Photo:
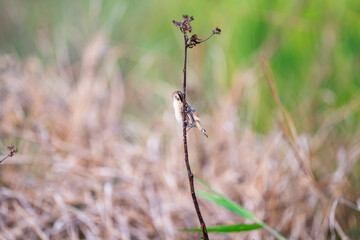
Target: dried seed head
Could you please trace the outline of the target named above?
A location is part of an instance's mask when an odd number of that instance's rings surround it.
[[[190,41],[194,41],[195,42],[200,40],[197,35],[198,34],[195,34],[190,37]]]
[[[213,30],[213,34],[220,34],[221,33],[221,29],[217,27],[215,27],[217,28]]]
[[[212,29],[212,34],[208,37],[204,39],[200,39],[197,34],[193,34],[193,35],[189,37],[188,32],[190,33],[192,31],[192,27],[190,23],[190,22],[194,20],[194,17],[186,14],[182,16],[184,20],[180,21],[173,20],[173,24],[178,28],[179,28],[184,35],[185,39],[185,43],[186,47],[191,48],[192,48],[198,45],[199,44],[204,42],[211,38],[213,35],[222,33],[221,32],[221,29],[217,27],[213,30]]]
[[[190,48],[192,48],[198,44],[201,43],[201,39],[199,39],[197,34],[195,34],[190,37],[190,41],[188,45],[189,45]]]
[[[192,26],[191,28],[190,22],[194,20],[194,17],[192,16],[189,17],[189,15],[183,15],[183,19],[184,20],[180,21],[173,20],[173,24],[180,29],[183,33],[190,32],[192,31]]]
[[[8,158],[13,156],[18,152],[17,148],[14,147],[14,145],[11,145],[7,147],[10,152],[9,151],[8,155],[1,159],[0,162],[1,163]]]
[[[175,27],[181,28],[182,23],[179,21],[173,20],[173,24],[177,26]]]
[[[18,152],[17,148],[14,147],[14,145],[11,145],[7,147],[10,152],[8,155],[10,157],[11,157],[16,153]]]

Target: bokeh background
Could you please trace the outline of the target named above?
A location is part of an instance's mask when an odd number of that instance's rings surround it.
[[[207,0],[191,1],[137,0],[45,1],[0,0],[0,141],[1,155],[7,155],[7,145],[13,144],[20,150],[17,155],[3,162],[0,167],[0,239],[198,239],[201,235],[181,232],[181,229],[199,227],[189,192],[185,165],[183,159],[181,130],[173,116],[171,93],[182,88],[183,40],[181,33],[172,23],[186,13],[194,16],[193,32],[204,38],[216,27],[223,29],[221,34],[189,51],[188,68],[188,101],[196,108],[209,135],[208,140],[195,130],[189,132],[190,160],[196,177],[248,209],[287,238],[302,239],[360,239],[360,163],[360,93],[360,2],[355,0],[339,1],[265,1],[215,1]],[[205,200],[199,199],[207,226],[249,222]],[[265,230],[259,230],[248,233],[230,234],[210,234],[210,239],[273,239]],[[283,109],[277,104],[262,67],[261,56],[266,56]]]

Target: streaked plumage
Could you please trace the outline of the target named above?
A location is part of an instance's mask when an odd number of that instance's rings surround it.
[[[187,130],[189,130],[194,127],[198,128],[204,134],[207,139],[208,137],[206,131],[201,125],[200,122],[200,118],[199,118],[197,113],[194,108],[192,108],[190,104],[187,101],[186,106],[186,118]],[[173,105],[175,112],[175,117],[178,122],[182,125],[182,117],[183,97],[183,93],[180,91],[176,91],[172,94],[173,100]]]

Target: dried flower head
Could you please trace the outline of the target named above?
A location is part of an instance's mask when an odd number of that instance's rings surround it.
[[[14,147],[14,145],[11,145],[7,147],[10,152],[9,152],[7,156],[6,156],[0,160],[0,163],[7,159],[8,158],[13,156],[18,152],[17,148]]]
[[[189,48],[191,48],[202,42],[201,39],[198,38],[197,34],[195,34],[190,37],[190,41],[188,45]]]
[[[194,17],[192,16],[188,17],[190,16],[186,14],[186,15],[181,16],[184,18],[182,19],[184,20],[180,21],[173,20],[173,24],[177,26],[185,35],[186,33],[187,32],[191,32],[192,30],[192,26],[191,28],[190,22],[194,20]]]
[[[197,35],[198,34],[195,34],[190,37],[190,41],[195,42],[200,42],[200,40]]]
[[[194,17],[186,14],[182,16],[184,20],[180,21],[173,20],[173,24],[178,28],[180,29],[183,34],[184,34],[186,47],[191,48],[192,48],[198,45],[199,44],[204,42],[211,38],[213,35],[222,33],[221,32],[221,29],[217,27],[213,30],[212,29],[212,34],[208,37],[204,39],[200,39],[197,34],[193,34],[190,38],[187,34],[189,31],[189,34],[192,30],[192,25],[191,27],[190,22],[194,20]]]
[[[7,147],[10,152],[8,156],[11,157],[16,153],[18,152],[17,148],[14,147],[14,145],[11,145]]]
[[[218,35],[221,33],[221,29],[217,27],[215,27],[217,28],[212,31],[214,35],[215,34],[219,34]]]

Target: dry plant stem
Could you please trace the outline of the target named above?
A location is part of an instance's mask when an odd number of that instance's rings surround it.
[[[296,141],[297,135],[294,123],[286,109],[281,102],[275,84],[274,77],[268,62],[264,53],[261,58],[264,73],[269,85],[276,104],[279,110],[280,114],[282,118],[282,126],[286,137],[294,151],[296,158],[297,159],[301,170],[309,182],[309,188],[318,198],[322,204],[323,214],[324,215],[323,222],[321,228],[325,229],[328,223],[327,221],[327,217],[330,213],[331,207],[330,202],[326,195],[322,192],[314,176],[311,171],[310,167],[305,164],[305,160],[303,156],[300,152],[300,149]]]
[[[276,104],[279,110],[280,114],[282,118],[282,124],[284,133],[290,144],[293,147],[296,158],[298,161],[300,168],[308,179],[311,184],[311,189],[313,192],[320,200],[323,204],[327,203],[326,197],[321,191],[311,171],[310,167],[305,164],[305,160],[303,156],[300,152],[299,146],[296,142],[297,135],[295,127],[293,122],[289,114],[281,102],[276,88],[274,79],[273,74],[270,67],[265,55],[262,55],[261,59],[264,72],[269,85]]]
[[[185,162],[188,174],[189,181],[191,194],[196,212],[200,223],[203,234],[203,239],[205,240],[209,240],[208,236],[205,222],[204,221],[201,212],[197,199],[195,192],[194,185],[194,176],[191,170],[191,169],[188,156],[187,139],[186,120],[185,108],[186,110],[186,75],[187,55],[187,51],[188,47],[187,42],[187,38],[184,34],[185,47],[184,52],[184,65],[183,72],[184,76],[183,87],[183,92],[184,96],[183,107],[182,111],[183,117],[182,122],[183,120],[183,134],[184,150]]]

